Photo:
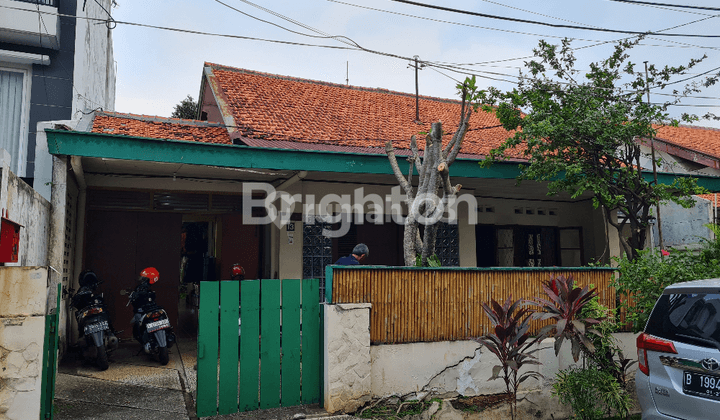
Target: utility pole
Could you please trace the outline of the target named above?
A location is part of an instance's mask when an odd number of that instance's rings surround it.
[[[416,55],[414,57],[414,64],[409,64],[408,67],[413,67],[415,70],[415,76],[416,98],[416,115],[415,122],[420,123],[419,108],[419,93],[418,74],[418,70],[422,69],[426,65],[418,65],[419,57],[420,56]]]
[[[660,211],[660,204],[659,201],[656,207],[658,232],[659,246],[660,250],[664,249],[663,235],[662,230]],[[655,152],[654,143],[654,138],[650,138],[652,165],[655,186],[658,182],[657,173]],[[648,67],[647,65],[648,61],[644,61],[645,68],[646,94],[648,105],[650,102],[650,95],[648,81]]]

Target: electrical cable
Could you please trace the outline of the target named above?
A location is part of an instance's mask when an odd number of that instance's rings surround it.
[[[661,6],[667,8],[683,8],[688,9],[703,10],[720,11],[720,8],[714,7],[699,6],[685,5],[681,5],[666,3],[651,2],[632,0],[609,0],[609,1],[625,3],[642,5],[657,6]]]
[[[688,34],[675,34],[660,33],[649,31],[638,31],[618,30],[606,28],[586,27],[582,26],[558,24],[514,18],[503,16],[480,13],[440,6],[417,2],[409,0],[388,0],[394,2],[396,2],[421,7],[462,14],[493,19],[522,23],[532,24],[557,28],[583,30],[612,33],[618,33],[632,35],[648,35],[674,37],[711,38],[720,38],[720,35]]]
[[[328,34],[319,35],[315,35],[299,32],[282,26],[266,20],[257,17],[242,11],[234,7],[227,4],[220,0],[213,0],[216,2],[232,10],[251,18],[259,21],[279,28],[284,30],[295,34],[314,38],[327,39],[334,39],[357,48],[362,48],[358,44],[346,37],[336,36],[332,36]],[[311,28],[307,28],[316,32],[320,32],[316,30]],[[338,38],[343,38],[349,41],[342,40]]]
[[[358,50],[357,48],[353,48],[340,46],[311,44],[277,40],[229,34],[223,34],[177,28],[139,23],[126,21],[119,21],[115,20],[116,24],[140,27],[197,35],[210,36],[226,38],[249,40],[282,44],[300,46],[347,50]],[[105,23],[107,19],[94,18],[85,16],[76,16],[67,14],[44,11],[40,11],[40,13],[53,16],[72,18]],[[26,9],[0,4],[0,8],[23,11],[27,11]]]

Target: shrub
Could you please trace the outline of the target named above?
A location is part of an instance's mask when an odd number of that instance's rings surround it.
[[[621,387],[612,374],[606,371],[591,367],[584,368],[572,367],[558,372],[553,388],[552,394],[558,396],[562,404],[570,406],[574,414],[572,418],[587,420],[603,418],[613,410],[622,416],[626,416],[632,405],[630,397]]]
[[[644,329],[645,325],[655,303],[665,287],[675,283],[720,276],[720,265],[717,256],[718,240],[705,242],[704,248],[698,253],[674,251],[665,256],[661,253],[650,250],[639,251],[639,257],[632,261],[625,258],[617,258],[618,274],[613,280],[612,286],[616,288],[617,293],[621,301],[621,308],[626,312],[626,320],[630,323],[633,332],[638,332]]]
[[[590,353],[594,352],[594,345],[587,333],[599,334],[596,330],[587,327],[599,324],[600,320],[592,318],[580,318],[581,311],[597,294],[595,289],[575,287],[572,276],[565,277],[561,275],[542,283],[542,287],[548,299],[536,298],[531,303],[540,307],[539,311],[533,314],[533,318],[543,320],[549,319],[554,322],[540,330],[539,334],[541,338],[554,334],[555,342],[555,354],[558,355],[564,339],[570,340],[573,359],[577,362],[579,358],[581,351]]]
[[[528,308],[521,308],[523,300],[512,302],[512,295],[501,305],[493,299],[490,305],[482,304],[483,309],[495,328],[492,333],[473,339],[483,345],[499,359],[500,365],[493,366],[491,380],[502,378],[505,383],[507,392],[511,395],[511,417],[515,420],[517,405],[517,393],[521,383],[530,378],[538,378],[542,376],[537,372],[531,371],[519,372],[525,364],[540,364],[533,355],[537,350],[529,350],[538,339],[528,341],[529,335],[528,331],[531,312]]]

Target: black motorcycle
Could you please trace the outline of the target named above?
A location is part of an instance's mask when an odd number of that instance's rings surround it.
[[[75,316],[77,321],[79,332],[85,343],[83,354],[84,359],[95,359],[97,365],[100,370],[105,370],[109,368],[108,353],[118,348],[118,340],[111,326],[110,318],[102,294],[93,293],[100,283],[96,274],[90,270],[84,270],[79,277],[80,289],[72,296],[71,303],[76,310]]]
[[[161,306],[157,305],[155,292],[151,290],[151,285],[157,282],[159,278],[159,274],[155,268],[149,267],[142,271],[139,279],[140,283],[130,295],[128,304],[133,303],[134,316],[131,321],[133,325],[133,336],[141,345],[144,352],[158,359],[163,366],[169,362],[169,349],[175,341],[175,335],[166,312]]]

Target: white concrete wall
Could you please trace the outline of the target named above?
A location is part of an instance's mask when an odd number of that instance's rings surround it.
[[[421,399],[429,394],[450,397],[461,395],[466,396],[503,392],[506,387],[501,379],[490,381],[493,366],[499,364],[494,354],[482,348],[477,342],[470,340],[386,345],[374,345],[370,348],[372,363],[372,387],[373,397],[384,397],[392,395],[405,396],[414,394]],[[565,343],[559,356],[555,357],[552,339],[546,339],[536,346],[539,351],[536,355],[542,364],[538,366],[530,365],[531,369],[540,372],[545,378],[541,381],[529,380],[523,383],[522,389],[527,390],[549,387],[558,371],[569,367],[574,364],[571,356],[569,343]],[[615,335],[625,357],[636,359],[635,339],[637,335],[629,333],[620,333]]]
[[[88,112],[99,108],[105,111],[114,111],[116,78],[112,39],[112,31],[104,24],[95,20],[81,19],[85,17],[100,19],[108,19],[108,12],[112,12],[112,0],[99,0],[95,2],[77,2],[77,10],[75,48],[75,58],[73,80],[74,88],[73,93],[72,114],[74,119],[78,119],[83,115],[79,112]]]
[[[6,265],[29,266],[43,266],[48,265],[48,246],[50,215],[50,203],[12,172],[8,170],[6,165],[0,168],[2,174],[0,185],[0,209],[11,220],[23,226],[20,230],[20,243],[17,263],[9,263]]]
[[[43,350],[45,328],[47,269],[38,267],[0,267],[0,342],[0,418],[11,420],[23,420],[40,419]]]
[[[687,209],[671,202],[660,206],[660,212],[663,234],[663,248],[670,248],[691,249],[700,247],[703,239],[712,239],[712,231],[703,225],[713,222],[713,211],[711,201],[698,197],[693,197],[696,206]],[[658,226],[655,222],[649,231],[652,237],[647,239],[646,248],[655,247],[660,247],[659,240]],[[652,208],[653,214],[656,208]]]
[[[370,317],[370,304],[338,304],[325,306],[324,355],[324,407],[329,413],[341,412],[352,412],[369,401],[372,393],[371,388],[371,368],[369,323]]]
[[[0,42],[7,42],[55,49],[59,49],[60,27],[60,20],[57,15],[58,11],[57,7],[7,0],[0,0],[0,36]],[[43,27],[39,29],[38,20],[38,12],[42,12],[42,19]]]
[[[369,305],[341,305],[326,305],[325,320],[325,351],[324,358],[325,408],[330,412],[351,412],[369,399],[396,396],[406,399],[443,398],[499,393],[505,391],[504,381],[500,379],[490,381],[493,367],[499,364],[496,356],[472,340],[380,345],[369,345]],[[526,369],[530,369],[543,375],[541,380],[529,379],[522,384],[521,391],[533,393],[532,400],[546,412],[558,414],[564,410],[550,392],[557,371],[574,365],[570,352],[570,344],[566,342],[557,357],[554,352],[553,339],[547,339],[534,346],[540,365],[527,365]],[[635,334],[619,333],[614,336],[625,357],[636,359]],[[365,375],[369,370],[369,380]]]

